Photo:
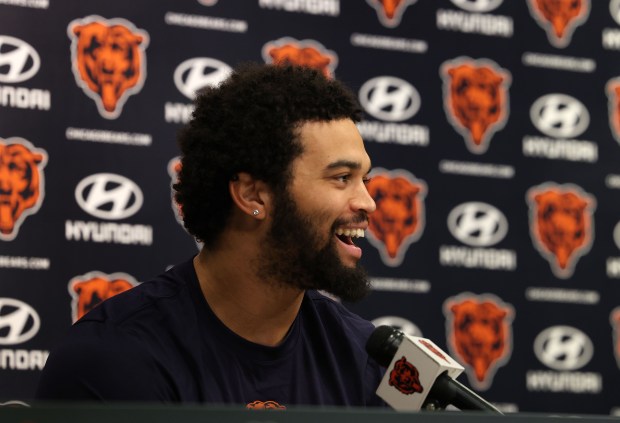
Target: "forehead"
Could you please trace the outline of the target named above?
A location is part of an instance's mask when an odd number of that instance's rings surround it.
[[[311,122],[304,123],[300,128],[299,135],[304,151],[294,162],[294,168],[322,169],[338,161],[346,161],[358,163],[363,168],[368,168],[371,161],[366,152],[362,138],[354,122],[348,118],[342,120]]]

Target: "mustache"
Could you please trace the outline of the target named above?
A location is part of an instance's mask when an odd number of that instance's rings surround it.
[[[346,225],[348,224],[367,223],[369,222],[368,213],[364,211],[360,211],[352,218],[346,219],[342,218],[335,221],[333,227],[334,229],[340,226]]]

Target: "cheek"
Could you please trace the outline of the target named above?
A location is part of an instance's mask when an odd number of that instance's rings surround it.
[[[299,185],[295,186],[291,193],[291,199],[295,202],[295,206],[299,214],[305,221],[310,222],[313,229],[320,237],[331,237],[337,221],[345,215],[346,207],[342,199],[327,187],[316,184],[319,186],[303,186]]]
[[[334,216],[334,215],[324,211],[315,211],[312,215],[308,216],[310,222],[312,222],[312,230],[314,233],[316,238],[321,244],[325,245],[336,242],[335,230],[336,222],[338,216]]]
[[[298,197],[299,199],[296,204],[297,208],[301,214],[307,217],[316,224],[323,226],[323,225],[329,225],[330,227],[339,216],[341,212],[335,205],[335,201],[327,195],[323,194],[324,195],[307,195]]]

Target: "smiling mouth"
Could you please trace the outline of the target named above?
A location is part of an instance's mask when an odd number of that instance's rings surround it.
[[[352,238],[364,238],[365,234],[363,229],[342,229],[340,228],[335,231],[336,236],[344,243],[350,245],[355,245]]]

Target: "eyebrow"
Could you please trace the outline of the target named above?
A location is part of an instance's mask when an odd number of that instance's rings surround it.
[[[361,163],[348,160],[340,160],[333,162],[326,166],[326,170],[330,170],[338,168],[345,167],[351,169],[358,170],[362,168]],[[372,165],[370,165],[367,172],[369,174],[372,169]]]

